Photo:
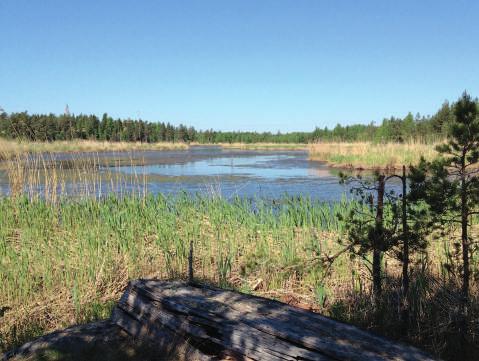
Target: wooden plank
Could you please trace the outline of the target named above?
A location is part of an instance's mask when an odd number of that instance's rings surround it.
[[[176,330],[191,337],[200,344],[212,343],[216,345],[213,349],[224,351],[228,350],[248,356],[254,359],[267,360],[282,360],[289,359],[290,353],[305,360],[323,360],[328,361],[332,359],[322,355],[317,352],[298,347],[275,337],[237,322],[218,317],[193,312],[182,304],[170,304],[166,302],[149,302],[133,290],[130,294],[130,299],[135,302],[120,303],[119,308],[131,315],[136,315],[144,322],[150,324],[160,323],[171,330]]]
[[[212,319],[216,315],[220,315],[224,321],[232,321],[244,323],[253,329],[259,330],[267,334],[299,344],[307,348],[317,349],[326,354],[336,358],[347,359],[352,352],[359,352],[370,360],[374,360],[377,355],[375,350],[371,351],[366,348],[367,344],[357,343],[356,347],[362,347],[358,350],[352,350],[354,346],[346,335],[332,337],[321,328],[314,329],[310,319],[302,323],[299,318],[290,316],[286,319],[284,309],[271,315],[271,304],[267,307],[268,313],[257,309],[246,312],[239,312],[235,308],[241,309],[242,301],[236,296],[246,296],[234,294],[234,307],[229,307],[231,299],[223,299],[224,303],[222,304],[214,300],[214,295],[207,298],[199,296],[193,292],[188,292],[188,296],[172,294],[171,290],[166,289],[162,293],[150,294],[149,298],[153,300],[160,300],[165,307],[173,309],[179,305],[191,314],[200,315],[204,312],[210,312],[209,318]],[[147,292],[146,288],[141,287],[139,292]],[[340,329],[336,334],[340,335],[342,333]],[[278,304],[283,308],[285,304]]]
[[[189,359],[201,361],[208,361],[215,360],[216,358],[206,355],[197,348],[192,345],[181,335],[168,329],[162,325],[154,325],[146,323],[119,308],[115,308],[112,315],[111,320],[120,327],[132,336],[136,338],[146,339],[155,343],[159,350],[170,349],[173,347],[181,348],[182,352],[180,353],[187,355]]]
[[[246,358],[257,360],[358,360],[409,360],[425,361],[434,360],[431,356],[411,346],[398,344],[347,324],[275,301],[253,296],[202,285],[193,285],[180,282],[167,282],[152,280],[137,280],[132,281],[119,303],[114,315],[113,320],[132,334],[139,336],[160,337],[159,329],[168,330],[169,334],[179,335],[196,345],[209,357],[219,354],[228,354],[237,359]],[[122,317],[134,319],[136,323],[130,322],[129,329],[121,325]]]

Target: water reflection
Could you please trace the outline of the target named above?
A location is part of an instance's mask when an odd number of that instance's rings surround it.
[[[318,163],[315,168],[309,164],[306,166],[301,162],[294,162],[303,158],[296,155],[277,154],[269,155],[260,155],[256,155],[232,157],[218,157],[207,159],[201,159],[178,164],[163,164],[127,166],[122,166],[116,170],[127,173],[144,173],[152,175],[157,175],[177,177],[179,176],[183,177],[200,176],[208,177],[215,176],[219,177],[226,176],[230,176],[257,178],[271,180],[312,177],[316,177],[321,176],[326,177],[330,176],[329,170],[324,165],[320,171]]]
[[[336,201],[348,193],[348,187],[338,184],[338,170],[333,169],[322,163],[309,160],[306,151],[267,151],[229,150],[216,147],[193,147],[185,151],[151,151],[128,154],[103,153],[94,155],[85,153],[49,155],[51,164],[60,165],[55,176],[63,181],[62,187],[69,193],[75,193],[74,189],[83,189],[89,187],[95,192],[123,192],[134,191],[170,194],[182,192],[218,195],[228,198],[236,196],[247,197],[278,198],[287,194],[292,196],[301,195],[328,201]],[[9,181],[5,170],[0,170],[0,189],[4,194],[9,192]],[[42,182],[38,181],[36,187],[42,192]],[[80,180],[83,184],[78,188],[75,183]],[[98,183],[93,187],[89,186],[89,181]],[[87,168],[79,169],[81,164],[87,164]],[[398,184],[391,184],[392,188],[399,189]],[[87,160],[94,158],[93,166]],[[42,177],[40,168],[38,175]]]

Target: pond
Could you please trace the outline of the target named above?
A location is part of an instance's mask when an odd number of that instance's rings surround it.
[[[50,161],[62,165],[60,171],[63,177],[63,188],[74,194],[75,182],[85,182],[89,178],[92,182],[103,183],[102,187],[95,185],[94,190],[97,194],[100,189],[106,189],[115,182],[109,189],[115,192],[139,189],[157,194],[177,194],[182,192],[223,197],[229,199],[236,196],[245,197],[256,197],[273,199],[285,196],[304,196],[327,201],[337,201],[349,193],[348,187],[339,183],[339,171],[321,162],[309,160],[307,151],[265,151],[229,149],[212,146],[192,146],[188,150],[172,151],[146,151],[131,153],[61,153],[49,156]],[[4,168],[0,173],[0,188],[4,194],[9,192],[9,179]],[[95,166],[81,172],[75,173],[75,169],[89,158],[95,158]],[[40,179],[34,187],[41,188],[48,187]],[[399,183],[393,183],[389,186],[399,190]],[[73,177],[69,173],[78,175]],[[91,175],[98,172],[98,176]],[[45,172],[47,167],[43,166]]]

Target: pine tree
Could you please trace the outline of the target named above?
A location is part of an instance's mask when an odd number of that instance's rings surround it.
[[[461,296],[461,320],[460,325],[462,336],[466,334],[468,311],[470,280],[471,237],[470,230],[470,217],[479,213],[479,180],[478,176],[479,150],[479,120],[477,103],[465,92],[453,107],[454,118],[448,143],[437,147],[438,152],[443,156],[428,164],[423,160],[416,172],[418,177],[411,183],[411,187],[427,202],[434,217],[434,221],[443,228],[458,225],[460,229],[460,238],[459,242],[453,240],[461,254],[462,261],[461,270],[462,277]]]

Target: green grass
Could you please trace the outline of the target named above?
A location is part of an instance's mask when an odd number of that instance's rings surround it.
[[[299,279],[309,280],[304,284],[294,284],[299,287],[315,286],[317,267],[305,264],[306,260],[315,258],[314,250],[318,243],[328,248],[344,225],[334,217],[334,212],[345,212],[349,206],[346,202],[332,206],[302,198],[292,200],[285,198],[274,204],[261,200],[251,201],[239,198],[231,202],[216,198],[191,197],[184,195],[176,198],[158,196],[93,199],[67,200],[51,203],[38,199],[31,201],[24,197],[0,199],[0,280],[2,287],[0,306],[9,307],[0,324],[1,336],[6,347],[40,332],[70,324],[106,317],[111,307],[111,302],[116,300],[129,279],[139,277],[177,278],[186,276],[189,240],[194,240],[196,276],[224,286],[234,284],[245,289],[258,278],[262,278],[264,290],[283,288],[290,282],[291,271],[295,270]]]
[[[74,324],[107,318],[129,279],[141,277],[186,278],[190,239],[194,241],[195,277],[202,281],[311,307],[325,314],[366,327],[374,326],[371,320],[376,311],[371,308],[370,291],[370,278],[366,270],[367,262],[344,254],[329,271],[321,261],[323,256],[337,253],[339,240],[345,229],[344,218],[355,205],[345,200],[331,204],[300,197],[279,199],[274,202],[262,199],[251,200],[240,198],[229,201],[219,198],[183,195],[174,197],[156,196],[110,196],[103,198],[61,199],[55,203],[36,198],[32,200],[22,196],[0,198],[0,306],[9,308],[0,319],[0,347],[5,350],[46,332]],[[417,290],[418,321],[408,339],[436,351],[437,343],[448,334],[440,329],[432,336],[421,333],[424,328],[448,318],[443,309],[444,299],[437,299],[439,290],[449,296],[449,288],[439,288],[414,276],[411,289]],[[384,327],[380,330],[393,337],[401,337],[396,326],[398,318],[394,302],[397,298],[397,277],[400,273],[400,264],[391,257],[385,257],[385,304],[389,306],[383,310]],[[436,244],[428,250],[428,257],[414,257],[415,267],[440,276],[441,245]],[[473,267],[477,268],[477,259],[473,259]]]

